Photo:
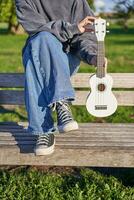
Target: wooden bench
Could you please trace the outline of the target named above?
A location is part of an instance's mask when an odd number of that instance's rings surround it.
[[[134,123],[120,123],[116,124],[106,123],[80,123],[80,129],[77,131],[71,132],[64,134],[56,134],[56,141],[55,152],[48,156],[35,156],[33,152],[33,148],[36,140],[36,136],[32,136],[28,134],[24,131],[23,127],[27,126],[27,123],[21,123],[5,122],[0,124],[0,165],[42,165],[65,166],[100,166],[105,167],[134,167]],[[24,87],[24,74],[12,74],[2,73],[0,76],[0,102],[1,106],[10,105],[24,105],[24,94],[22,89],[19,89]],[[134,106],[134,91],[130,90],[134,87],[134,74],[130,73],[115,73],[111,74],[114,80],[114,84],[113,88],[122,88],[115,91],[114,92],[120,106]],[[85,100],[89,90],[87,90],[88,86],[89,88],[88,81],[90,74],[86,73],[78,73],[71,79],[73,87],[76,89],[76,101],[72,103],[75,105],[85,105]],[[15,90],[11,90],[11,88],[18,88]]]

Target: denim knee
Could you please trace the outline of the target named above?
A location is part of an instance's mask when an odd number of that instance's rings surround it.
[[[42,31],[37,34],[35,35],[37,36],[35,36],[38,41],[39,39],[42,43],[46,43],[52,45],[57,45],[57,44],[61,46],[62,46],[62,44],[57,38],[57,37],[50,32],[46,31]]]

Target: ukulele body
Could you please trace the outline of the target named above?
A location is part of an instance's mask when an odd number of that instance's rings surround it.
[[[90,85],[91,89],[91,91],[87,97],[86,102],[86,107],[89,113],[93,115],[93,116],[100,117],[106,117],[112,114],[116,111],[117,107],[117,101],[113,93],[112,92],[113,79],[112,78],[109,74],[105,74],[105,76],[101,78],[97,77],[95,73],[94,76],[93,74],[89,80]]]

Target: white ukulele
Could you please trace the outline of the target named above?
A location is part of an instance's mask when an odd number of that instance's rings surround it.
[[[95,33],[97,38],[98,44],[97,63],[97,70],[96,74],[92,75],[90,78],[89,83],[91,87],[91,91],[87,97],[86,102],[86,107],[89,113],[97,117],[106,117],[112,114],[116,111],[117,107],[117,101],[111,90],[112,88],[113,81],[111,76],[105,73],[104,62],[105,53],[104,44],[104,40],[106,33],[106,20],[102,19],[103,18],[99,18],[94,21],[95,31]]]

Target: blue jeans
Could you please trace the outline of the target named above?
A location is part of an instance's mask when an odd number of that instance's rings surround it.
[[[51,133],[53,131],[57,131],[57,127],[54,125],[54,121],[52,117],[52,112],[50,107],[52,103],[65,99],[71,100],[75,100],[75,92],[71,84],[70,77],[76,73],[79,69],[80,61],[74,54],[68,53],[63,52],[63,44],[52,34],[46,31],[43,31],[31,37],[28,41],[23,49],[22,58],[25,71],[25,104],[28,116],[28,120],[29,124],[27,129],[29,133],[38,135],[47,133]]]

